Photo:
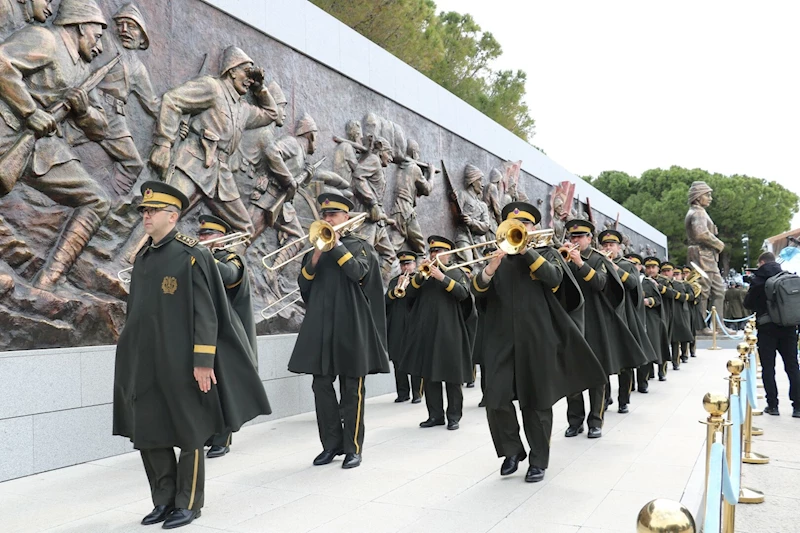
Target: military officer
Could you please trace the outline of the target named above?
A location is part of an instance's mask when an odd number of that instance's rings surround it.
[[[240,324],[246,342],[252,346],[252,355],[257,355],[257,345],[249,279],[243,258],[239,254],[235,253],[224,243],[209,245],[211,251],[223,282],[231,308],[234,312],[230,317]],[[232,232],[232,228],[223,220],[212,215],[204,214],[199,217],[198,239],[202,243],[215,239],[219,239]],[[207,458],[215,458],[223,456],[229,452],[232,439],[232,432],[228,430],[223,433],[213,436],[205,444],[211,447],[207,453]],[[252,361],[257,368],[257,357]]]
[[[389,357],[394,366],[397,394],[396,403],[406,402],[412,397],[412,404],[420,403],[422,393],[421,380],[420,376],[411,376],[399,370],[398,363],[401,358],[407,331],[407,323],[410,318],[410,300],[405,300],[405,291],[412,276],[416,273],[418,256],[416,252],[408,250],[398,252],[401,274],[390,280],[386,294],[387,337]]]
[[[262,383],[252,362],[252,349],[233,320],[223,284],[211,253],[195,239],[178,233],[175,228],[181,213],[190,202],[181,191],[162,182],[150,181],[142,185],[142,201],[139,206],[149,240],[136,256],[132,275],[126,322],[117,346],[115,371],[113,433],[130,438],[141,454],[155,507],[141,522],[146,525],[163,522],[166,529],[184,526],[199,516],[204,503],[204,465],[203,444],[208,436],[229,429],[236,432],[246,421],[271,411]],[[181,448],[179,460],[175,458],[173,447]]]
[[[647,356],[647,362],[639,367],[645,369],[655,360],[653,349],[647,336],[645,322],[646,322],[643,295],[639,272],[635,264],[627,259],[621,257],[621,245],[623,238],[621,233],[612,229],[601,231],[598,237],[601,246],[608,255],[625,289],[624,315],[629,329],[642,350]],[[634,385],[634,368],[624,368],[618,375],[619,386],[618,397],[618,412],[626,414],[629,410],[630,395]],[[646,372],[640,371],[637,385],[647,391],[647,383]]]
[[[514,473],[526,455],[519,433],[519,426],[513,400],[519,400],[524,428],[530,450],[529,468],[525,478],[527,482],[541,482],[548,466],[553,415],[552,405],[562,397],[598,385],[602,387],[607,378],[604,369],[583,337],[579,327],[569,313],[583,305],[577,285],[564,261],[552,247],[542,247],[514,255],[497,254],[473,279],[471,289],[477,300],[486,304],[482,317],[487,334],[481,338],[483,358],[482,370],[487,374],[485,397],[489,427],[498,457],[505,457],[500,473],[505,476]],[[521,220],[531,232],[542,217],[533,205],[523,202],[512,202],[502,209],[502,218]],[[561,305],[561,293],[571,290],[575,296],[567,307]]]
[[[688,344],[691,340],[692,336],[688,320],[688,314],[684,313],[683,303],[688,297],[686,290],[682,283],[674,278],[675,269],[674,264],[668,261],[664,261],[661,265],[661,273],[664,277],[668,286],[672,291],[673,296],[671,304],[671,325],[670,336],[672,356],[672,366],[673,370],[678,370],[682,361],[681,356],[681,350],[685,353],[688,351]]]
[[[323,450],[314,460],[314,465],[328,464],[338,455],[346,455],[341,468],[355,468],[361,464],[365,428],[364,419],[365,377],[369,374],[389,372],[389,362],[386,350],[386,319],[381,276],[377,254],[370,244],[351,233],[344,235],[338,232],[335,246],[325,253],[319,249],[305,255],[298,282],[306,311],[288,367],[289,371],[313,375],[313,388],[318,428]],[[323,219],[334,227],[347,221],[354,206],[349,199],[335,193],[324,193],[317,198]],[[333,383],[338,376],[341,398],[341,414]]]
[[[666,299],[673,297],[667,294],[672,291],[658,281],[661,261],[656,257],[650,256],[643,259],[645,277],[642,283],[645,303],[648,335],[657,355],[656,362],[658,381],[666,381],[666,368],[670,358],[670,341],[668,327],[667,306]],[[652,376],[652,365],[650,371]]]
[[[454,242],[444,237],[432,235],[428,237],[429,257],[423,264],[431,270],[429,276],[420,271],[413,277],[406,293],[406,298],[412,302],[411,314],[401,367],[405,372],[422,377],[424,394],[428,411],[428,418],[419,425],[423,428],[446,425],[449,430],[457,430],[462,416],[463,398],[461,386],[470,380],[472,375],[470,334],[466,322],[473,308],[464,272],[457,268],[439,269],[435,262],[440,253],[454,249]],[[442,382],[446,383],[447,401],[447,413],[444,408]],[[446,266],[450,261],[450,256],[441,260]]]
[[[605,368],[607,375],[617,374],[622,369],[633,368],[643,365],[647,359],[623,319],[621,307],[624,302],[624,287],[610,261],[591,246],[594,225],[587,220],[576,219],[566,222],[567,233],[572,244],[577,245],[569,254],[569,267],[582,291],[585,302],[585,338]],[[602,436],[603,417],[606,405],[604,385],[597,385],[589,388],[590,412],[586,418],[583,396],[580,392],[567,397],[567,415],[569,426],[565,433],[566,437],[574,437],[583,431],[584,417],[589,427],[588,438],[598,438]]]

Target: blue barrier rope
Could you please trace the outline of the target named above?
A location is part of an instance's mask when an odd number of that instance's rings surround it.
[[[716,442],[712,445],[709,463],[709,472],[706,499],[705,521],[703,531],[706,533],[716,533],[720,532],[721,511],[721,495],[723,488],[723,474],[724,452],[722,445]]]
[[[747,386],[747,394],[750,405],[752,409],[757,409],[758,405],[757,399],[756,366],[756,361],[752,355],[746,372]]]
[[[738,497],[740,492],[741,470],[741,430],[744,418],[743,414],[746,398],[737,394],[730,396],[731,421],[731,425],[728,429],[731,433],[731,469],[730,478],[732,491],[735,496],[726,497],[726,501],[730,504],[735,506],[738,502]]]
[[[719,315],[717,313],[717,323],[720,327],[717,333],[721,333],[730,339],[739,340],[744,339],[744,332],[740,331],[737,335],[731,335],[727,332],[727,328],[725,326],[722,322]]]

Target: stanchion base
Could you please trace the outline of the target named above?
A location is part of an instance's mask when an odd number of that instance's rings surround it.
[[[720,350],[723,348],[717,347],[712,347],[714,346],[711,347],[707,349],[712,351],[716,350]]]
[[[757,410],[752,410],[752,416],[762,416],[763,414],[763,410],[759,410],[761,409]]]
[[[753,426],[751,432],[752,435],[755,436],[761,436],[764,434],[764,430],[761,428]]]
[[[757,394],[757,399],[765,399],[765,398],[764,394],[759,394],[761,393]]]
[[[743,462],[749,464],[769,464],[769,457],[755,452],[749,452],[751,453],[744,452],[742,460]]]
[[[763,493],[757,490],[744,487],[740,487],[739,503],[750,504],[756,504],[765,502],[765,497]]]
[[[760,383],[758,385],[757,383],[757,388],[760,389],[764,389],[764,385]]]

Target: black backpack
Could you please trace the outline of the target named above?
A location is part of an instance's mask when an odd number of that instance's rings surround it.
[[[766,280],[765,289],[768,313],[771,321],[780,326],[797,326],[800,322],[800,276],[791,273],[786,271],[782,271]]]

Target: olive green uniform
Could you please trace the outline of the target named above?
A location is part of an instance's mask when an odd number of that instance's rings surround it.
[[[420,398],[422,394],[421,376],[410,376],[399,369],[398,364],[402,356],[403,345],[406,337],[411,308],[410,307],[411,299],[407,300],[403,297],[395,296],[395,289],[401,276],[395,276],[389,283],[385,298],[387,325],[388,355],[394,366],[396,386],[398,399]]]
[[[127,319],[117,346],[114,391],[113,434],[130,438],[135,448],[140,450],[155,505],[168,505],[191,510],[200,510],[204,499],[204,466],[203,443],[213,434],[222,432],[227,428],[236,431],[246,422],[261,414],[271,414],[271,409],[253,361],[252,348],[239,321],[234,319],[220,276],[210,252],[197,244],[197,239],[184,236],[173,230],[156,245],[150,240],[137,255],[132,273]],[[193,376],[194,367],[213,367],[218,383],[206,393],[201,392]],[[173,447],[181,448],[180,457],[176,464]],[[225,357],[215,357],[217,351]]]
[[[288,367],[289,371],[314,375],[312,386],[314,393],[319,434],[324,451],[342,451],[347,454],[361,454],[365,429],[364,421],[365,375],[390,372],[386,345],[386,320],[381,275],[377,253],[369,243],[353,235],[341,237],[341,244],[321,255],[315,268],[311,263],[312,253],[305,256],[298,283],[307,310]],[[341,399],[341,411],[332,383],[338,376]]]

